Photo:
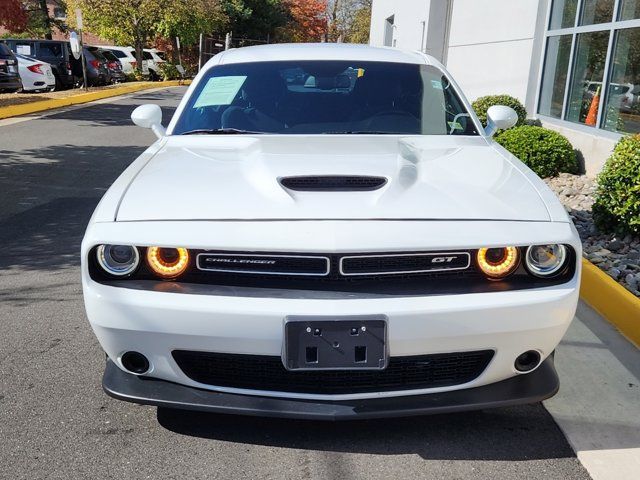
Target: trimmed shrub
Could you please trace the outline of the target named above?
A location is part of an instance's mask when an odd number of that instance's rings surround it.
[[[144,77],[141,70],[137,68],[132,71],[132,72],[127,74],[126,77],[128,82],[140,81],[144,80]]]
[[[575,152],[570,142],[562,135],[554,131],[541,127],[528,125],[524,125],[501,132],[496,138],[497,142],[522,161],[541,177],[547,177],[556,176],[559,172],[578,173],[578,164]]]
[[[491,95],[478,98],[471,104],[474,110],[481,122],[483,126],[487,126],[487,111],[491,106],[498,105],[502,105],[510,107],[514,109],[519,117],[516,126],[524,125],[527,113],[525,108],[519,100],[509,95]]]
[[[162,76],[164,81],[180,79],[180,74],[174,64],[168,62],[164,62],[159,65],[160,72]]]
[[[640,234],[640,133],[632,136],[624,137],[617,143],[612,155],[607,161],[597,180],[598,184],[592,211],[595,224],[598,229],[606,233],[633,234]]]

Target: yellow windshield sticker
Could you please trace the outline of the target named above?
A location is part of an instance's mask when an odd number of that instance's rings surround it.
[[[194,108],[198,108],[208,106],[228,105],[232,103],[240,89],[246,80],[247,76],[227,76],[225,77],[218,77],[210,78],[198,97],[194,104]]]

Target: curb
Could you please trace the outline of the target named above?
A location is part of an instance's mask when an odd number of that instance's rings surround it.
[[[63,98],[53,99],[3,107],[0,107],[0,119],[8,118],[63,107],[91,102],[93,101],[149,89],[178,86],[183,84],[188,85],[188,81],[184,82],[174,81],[167,81],[165,82],[138,82],[137,83],[114,88],[79,94]]]
[[[579,295],[593,308],[612,324],[636,346],[640,348],[640,299],[630,292],[595,265],[583,258],[582,281]]]

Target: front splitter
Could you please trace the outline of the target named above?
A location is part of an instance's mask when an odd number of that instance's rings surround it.
[[[211,391],[182,385],[162,380],[129,374],[123,371],[108,358],[103,378],[103,388],[108,395],[120,400],[161,407],[203,411],[218,413],[318,420],[346,420],[438,414],[508,406],[539,402],[552,396],[558,391],[559,383],[552,356],[550,356],[531,374],[519,375],[503,381],[479,387],[438,393],[355,400],[322,401],[254,396]]]

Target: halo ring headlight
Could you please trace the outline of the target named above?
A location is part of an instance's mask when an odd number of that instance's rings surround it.
[[[497,280],[505,277],[512,273],[519,265],[519,250],[517,247],[509,246],[508,247],[486,248],[480,248],[477,253],[476,257],[479,268],[488,278]]]
[[[146,257],[148,265],[155,274],[163,278],[174,278],[182,274],[187,268],[189,264],[189,251],[185,248],[176,248],[148,247]]]
[[[98,263],[103,270],[107,273],[114,276],[126,276],[134,272],[138,267],[140,259],[138,251],[136,247],[128,245],[99,245],[96,251],[96,256]]]
[[[528,271],[533,275],[539,277],[550,277],[556,274],[565,266],[567,257],[567,248],[561,244],[548,244],[544,245],[533,245],[528,247],[525,256],[525,263]]]

